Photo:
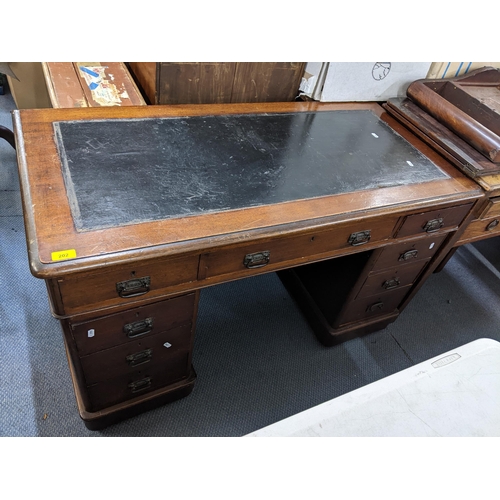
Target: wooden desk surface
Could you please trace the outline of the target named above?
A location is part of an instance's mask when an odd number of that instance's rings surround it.
[[[307,228],[319,228],[340,220],[358,220],[367,215],[387,214],[396,209],[416,210],[421,206],[452,204],[455,200],[476,199],[482,195],[477,185],[460,173],[445,160],[392,118],[378,104],[364,103],[327,104],[313,103],[268,103],[256,104],[63,109],[26,110],[14,112],[14,122],[31,268],[34,276],[49,277],[126,261],[133,261],[156,256],[187,255],[233,243],[299,232]],[[398,148],[412,158],[399,165],[390,165],[388,159],[378,163],[378,169],[367,166],[366,171],[371,173],[363,179],[363,165],[356,165],[360,185],[346,183],[344,189],[336,189],[344,180],[339,179],[322,191],[312,191],[303,199],[296,194],[278,199],[199,211],[192,211],[186,216],[164,214],[155,220],[147,215],[135,222],[128,214],[124,224],[107,223],[105,227],[98,228],[75,217],[75,199],[68,195],[64,172],[69,173],[61,160],[53,123],[70,121],[75,128],[95,120],[118,120],[117,125],[131,119],[161,119],[177,117],[216,117],[222,115],[261,115],[268,113],[314,113],[347,110],[368,112],[368,122],[379,126],[375,134],[393,134],[388,146]],[[89,186],[91,193],[98,192],[101,197],[111,193],[109,211],[116,210],[113,200],[117,199],[109,179],[100,176],[94,165],[95,175]],[[311,155],[303,166],[308,172],[305,179],[316,176]],[[352,143],[360,133],[358,123],[342,141]],[[307,121],[302,120],[297,134],[308,132]],[[364,149],[356,158],[370,160],[369,149]],[[144,167],[139,163],[131,182],[139,179],[139,169]],[[338,157],[330,161],[334,173],[339,162]],[[384,170],[384,165],[393,169],[385,172],[386,179],[377,178]],[[61,253],[71,250],[69,260],[61,259]],[[406,139],[415,149],[409,147],[392,130]],[[124,149],[130,141],[127,137],[121,137]],[[298,146],[295,139],[289,143],[292,151]],[[80,179],[78,190],[82,194],[85,189]],[[347,163],[346,175],[354,164]],[[265,161],[258,168],[267,168]],[[302,182],[299,177],[295,190]]]

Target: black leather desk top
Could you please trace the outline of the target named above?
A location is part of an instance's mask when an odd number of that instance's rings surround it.
[[[343,193],[443,179],[449,177],[369,110],[339,110],[310,113],[231,115],[180,118],[67,121],[54,123],[67,192],[76,228],[80,231],[257,206]]]

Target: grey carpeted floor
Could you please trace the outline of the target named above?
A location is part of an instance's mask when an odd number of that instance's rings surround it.
[[[198,377],[194,391],[186,398],[97,432],[88,431],[78,415],[58,322],[50,316],[44,283],[31,276],[28,266],[16,163],[15,151],[4,141],[0,142],[0,436],[240,436],[476,339],[486,337],[500,340],[500,238],[460,248],[441,273],[432,276],[397,321],[382,331],[328,349],[320,345],[275,274],[270,274],[202,290],[193,361]],[[9,93],[0,97],[0,124],[12,128],[10,112],[15,106]]]

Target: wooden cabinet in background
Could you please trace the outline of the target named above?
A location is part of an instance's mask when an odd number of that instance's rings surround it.
[[[484,192],[484,199],[476,205],[464,231],[457,236],[452,249],[436,270],[441,270],[460,246],[486,239],[500,236],[500,135],[500,68],[484,67],[456,78],[444,79],[439,78],[419,80],[409,85],[406,99],[397,98],[391,99],[383,106],[389,113],[478,184]]]
[[[297,97],[299,85],[304,72],[305,62],[129,62],[128,66],[137,83],[150,104],[199,104],[261,102],[281,102],[292,101]]]

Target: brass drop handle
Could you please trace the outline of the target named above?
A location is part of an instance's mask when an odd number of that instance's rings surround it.
[[[135,393],[150,388],[152,383],[152,379],[150,377],[146,377],[146,378],[128,384],[128,388],[130,389],[132,393]]]
[[[368,243],[370,241],[371,235],[371,230],[365,230],[367,231],[362,231],[354,233],[351,234],[348,240],[348,243],[352,246],[356,246]]]
[[[387,280],[383,283],[382,287],[387,290],[393,289],[398,287],[400,284],[400,279],[396,277],[389,280]]]
[[[438,218],[431,220],[427,221],[423,228],[427,233],[434,232],[438,230],[444,226],[444,219],[442,218]]]
[[[367,308],[367,312],[372,312],[379,311],[383,309],[384,303],[382,302],[378,302],[371,305]]]
[[[134,367],[151,361],[152,357],[152,349],[147,349],[142,351],[126,356],[126,361],[128,365]]]
[[[123,326],[123,330],[127,337],[132,339],[149,333],[152,331],[153,325],[153,318],[149,317],[149,318],[131,323],[126,324]]]
[[[415,250],[411,250],[407,251],[400,255],[398,261],[405,261],[409,260],[418,256],[418,250],[414,249]]]
[[[255,253],[251,254],[247,254],[244,258],[243,262],[244,266],[249,269],[253,269],[260,268],[265,266],[269,263],[270,259],[270,251],[262,251]]]
[[[136,278],[129,280],[116,283],[116,289],[120,297],[125,298],[129,298],[138,296],[143,295],[149,292],[150,288],[150,276],[140,278]]]

